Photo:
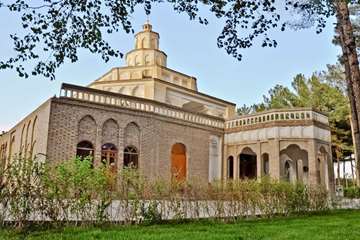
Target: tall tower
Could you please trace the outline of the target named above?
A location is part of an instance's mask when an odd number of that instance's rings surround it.
[[[126,54],[126,62],[127,66],[147,66],[156,65],[166,67],[167,63],[167,55],[159,49],[159,41],[160,37],[158,33],[152,31],[152,25],[147,21],[143,26],[143,30],[135,35],[135,49],[131,51]]]

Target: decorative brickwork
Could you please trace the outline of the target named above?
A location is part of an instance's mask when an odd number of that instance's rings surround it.
[[[117,122],[113,119],[109,119],[103,124],[102,131],[102,144],[111,143],[118,147],[119,143],[119,127]]]
[[[78,122],[78,142],[85,141],[89,141],[94,144],[96,140],[96,136],[97,134],[96,129],[97,131],[97,126],[95,120],[89,115],[88,115],[84,117]]]
[[[124,134],[124,140],[125,146],[133,146],[138,150],[140,150],[140,130],[137,124],[133,122],[131,122],[126,126]]]

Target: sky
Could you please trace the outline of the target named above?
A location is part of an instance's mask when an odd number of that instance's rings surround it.
[[[335,63],[340,52],[340,48],[334,46],[331,42],[334,33],[333,24],[329,23],[323,33],[317,35],[314,29],[310,29],[298,31],[289,30],[284,32],[276,31],[270,35],[278,41],[278,48],[263,48],[258,45],[243,52],[243,60],[239,61],[228,55],[224,50],[217,47],[216,40],[222,28],[222,24],[215,18],[209,17],[210,24],[206,26],[190,21],[186,15],[176,13],[166,5],[153,7],[150,19],[154,31],[160,33],[160,47],[168,56],[168,67],[197,78],[198,88],[201,92],[233,102],[240,106],[244,104],[248,105],[260,102],[269,89],[277,84],[289,86],[294,76],[299,73],[309,76],[314,72],[326,69],[326,64]],[[119,58],[114,59],[104,64],[100,56],[91,54],[85,51],[80,51],[79,61],[75,63],[66,63],[56,72],[56,80],[51,81],[42,77],[19,78],[14,70],[0,70],[0,132],[8,130],[49,98],[60,93],[60,84],[64,82],[85,86],[105,73],[113,67],[124,66],[124,60]],[[22,34],[21,27],[18,17],[9,14],[4,9],[0,9],[0,59],[4,60],[13,55],[12,43],[9,34],[15,33]],[[124,53],[134,48],[134,35],[121,32],[110,35],[109,40],[114,47]],[[142,9],[137,9],[135,13],[131,18],[135,32],[140,31],[146,17]]]

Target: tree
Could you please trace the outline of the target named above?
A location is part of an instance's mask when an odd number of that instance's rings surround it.
[[[42,75],[51,79],[55,79],[55,70],[66,61],[74,62],[78,61],[78,50],[85,49],[92,53],[99,54],[106,62],[112,57],[121,57],[122,53],[112,47],[106,40],[106,35],[123,30],[127,33],[134,32],[132,27],[131,16],[134,12],[136,7],[142,6],[146,14],[150,14],[152,5],[165,2],[170,3],[175,12],[187,14],[191,20],[197,20],[202,24],[208,24],[207,19],[201,17],[199,11],[205,7],[218,18],[224,21],[224,26],[217,40],[218,47],[223,48],[227,53],[240,60],[242,59],[241,49],[248,48],[259,42],[262,47],[277,47],[277,42],[268,35],[269,31],[276,28],[284,30],[286,26],[301,26],[281,20],[279,11],[283,6],[287,9],[296,9],[300,13],[313,14],[310,23],[317,25],[317,32],[321,32],[324,25],[323,15],[330,16],[334,7],[318,3],[327,1],[310,0],[300,2],[315,2],[311,4],[299,4],[293,0],[285,0],[278,3],[274,0],[201,0],[197,1],[179,0],[126,0],[40,0],[36,1],[26,0],[0,0],[0,7],[15,13],[20,13],[24,35],[14,34],[10,36],[14,43],[15,56],[0,62],[0,68],[6,69],[11,68],[15,69],[22,78],[31,75]],[[31,62],[35,65],[33,69],[25,69],[24,62]],[[309,17],[303,17],[309,22]]]
[[[296,76],[292,82],[292,89],[279,85],[278,85],[268,91],[268,96],[264,96],[264,101],[260,105],[265,108],[265,110],[277,108],[302,107],[309,107],[328,113],[332,139],[333,158],[339,160],[351,155],[352,151],[352,139],[350,122],[349,117],[350,110],[348,97],[338,85],[337,80],[325,79],[324,73],[320,76],[319,74],[315,74],[308,78],[300,74]]]
[[[123,56],[120,52],[114,49],[105,39],[105,35],[121,29],[128,33],[133,31],[130,17],[137,6],[143,6],[146,14],[150,14],[152,4],[169,2],[177,13],[186,13],[191,20],[198,20],[202,25],[209,22],[200,16],[199,11],[205,7],[225,24],[217,40],[218,47],[222,48],[230,55],[240,60],[242,59],[241,50],[252,47],[258,41],[262,47],[277,47],[277,42],[269,36],[270,31],[274,29],[284,30],[289,26],[297,29],[315,26],[316,32],[320,33],[326,25],[329,16],[336,16],[338,33],[342,50],[348,88],[355,125],[355,132],[360,128],[360,72],[353,29],[349,14],[349,5],[359,3],[360,0],[287,0],[283,1],[267,0],[200,0],[196,1],[180,0],[85,0],[41,0],[37,1],[23,0],[9,0],[5,3],[0,1],[0,6],[21,14],[22,26],[26,32],[25,36],[11,35],[17,55],[7,60],[0,61],[0,69],[14,68],[22,78],[31,75],[41,75],[53,79],[55,78],[55,70],[67,60],[74,62],[78,60],[78,50],[83,48],[99,55],[106,61],[111,57]],[[282,21],[280,10],[283,6],[286,10],[298,15],[298,21]],[[30,70],[24,68],[23,62],[34,62],[34,68]],[[360,175],[360,152],[357,156],[357,170]],[[49,55],[42,60],[44,53]],[[355,138],[360,138],[360,134],[356,134]]]
[[[360,173],[360,141],[359,124],[358,117],[359,119],[353,88],[349,87],[353,82],[349,80],[350,78],[351,72],[347,57],[344,53],[343,55],[339,57],[339,61],[336,65],[332,65],[328,66],[328,74],[326,75],[328,79],[335,80],[339,85],[343,85],[343,90],[348,96],[350,101],[351,109],[351,126],[353,138],[354,147],[354,151],[357,164],[356,163],[357,168],[358,184],[360,184],[360,179],[359,181]],[[355,40],[356,47],[359,52],[360,40],[360,21],[359,17],[360,11],[360,4],[355,4],[349,6],[349,12],[351,16],[351,20],[353,28],[353,32]],[[334,44],[342,46],[342,42],[345,40],[341,36],[341,29],[338,25],[335,29],[336,34],[333,41]]]
[[[254,112],[253,106],[248,106],[244,104],[244,105],[238,108],[237,110],[237,114],[240,115],[248,115]]]

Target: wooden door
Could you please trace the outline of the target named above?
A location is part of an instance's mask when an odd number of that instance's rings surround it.
[[[178,143],[173,145],[171,155],[171,171],[172,179],[180,182],[181,181],[185,181],[186,179],[186,150],[184,145],[180,143]]]

